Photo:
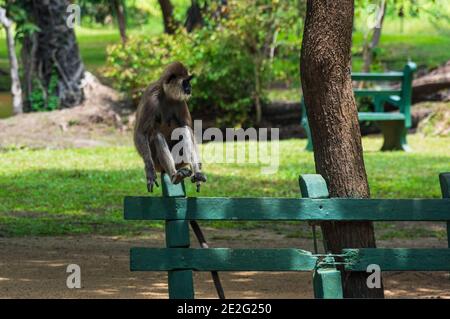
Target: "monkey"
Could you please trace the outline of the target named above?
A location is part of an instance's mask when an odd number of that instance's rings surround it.
[[[197,184],[197,191],[199,191],[200,184],[206,182],[206,177],[202,172],[197,146],[192,128],[192,120],[187,103],[192,93],[191,81],[193,77],[181,62],[173,62],[166,67],[159,79],[147,87],[138,105],[134,130],[134,143],[137,150],[144,162],[147,181],[147,188],[149,192],[153,192],[153,185],[159,187],[156,172],[167,173],[174,184],[180,183],[184,178],[191,177],[191,181]],[[183,137],[182,160],[175,161],[171,151],[178,142],[172,139],[172,134],[175,129]]]
[[[147,188],[149,192],[153,192],[153,185],[158,186],[156,171],[170,175],[171,183],[178,184],[185,178],[190,177],[192,182],[197,184],[197,193],[202,183],[206,182],[206,177],[203,173],[194,134],[192,128],[192,119],[187,104],[192,92],[191,81],[193,76],[181,62],[173,62],[166,67],[159,79],[147,87],[138,105],[134,130],[134,142],[136,149],[144,162],[147,181]],[[182,160],[175,161],[172,152],[177,144],[172,138],[172,133],[176,130],[183,137]],[[209,248],[197,221],[191,219],[190,224],[202,248]],[[212,276],[219,298],[224,299],[225,295],[217,271],[211,271]]]

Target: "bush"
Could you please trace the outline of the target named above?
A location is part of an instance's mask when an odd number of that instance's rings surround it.
[[[218,20],[211,19],[206,22],[204,27],[190,34],[181,29],[174,35],[163,34],[149,38],[131,38],[125,47],[120,44],[109,47],[106,72],[106,76],[112,79],[118,89],[130,95],[136,104],[144,89],[153,81],[158,78],[167,64],[177,60],[183,62],[196,76],[193,81],[193,96],[189,104],[193,111],[209,115],[221,114],[216,119],[217,125],[247,126],[260,120],[261,106],[267,100],[266,91],[268,85],[275,75],[284,81],[289,77],[273,65],[285,65],[285,61],[294,61],[297,70],[300,40],[292,41],[281,48],[278,47],[277,39],[287,42],[287,35],[279,31],[296,25],[292,21],[298,21],[298,17],[290,9],[294,1],[251,0],[254,5],[237,1],[229,1],[229,12],[226,19]],[[298,71],[293,74],[293,78],[298,78]],[[275,52],[281,52],[278,61]],[[270,7],[265,3],[271,2]]]
[[[450,102],[443,102],[445,103],[440,103],[432,109],[432,111],[424,120],[419,123],[418,127],[418,131],[422,133],[425,136],[431,136],[450,137]]]
[[[244,124],[253,104],[252,95],[254,90],[253,71],[251,57],[242,52],[241,48],[234,38],[224,33],[210,33],[205,30],[201,30],[193,34],[179,33],[175,35],[164,34],[150,38],[132,38],[124,49],[121,44],[113,46],[108,49],[107,76],[113,79],[118,89],[129,94],[136,105],[142,93],[148,85],[160,76],[165,66],[174,61],[182,61],[195,76],[192,82],[193,88],[193,96],[189,104],[192,110],[208,114],[222,114],[218,125],[237,124]]]

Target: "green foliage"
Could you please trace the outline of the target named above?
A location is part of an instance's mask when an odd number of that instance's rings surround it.
[[[248,92],[254,91],[252,78],[253,72],[251,57],[243,52],[237,41],[226,32],[211,34],[206,28],[190,35],[184,32],[173,35],[164,34],[150,38],[131,38],[125,49],[120,45],[113,46],[108,49],[107,76],[113,79],[120,90],[129,93],[136,102],[147,85],[159,77],[164,67],[171,62],[178,60],[183,62],[196,76],[193,81],[194,93],[190,105],[195,110],[199,108],[204,112],[230,111],[237,111],[236,117],[245,119],[245,115],[249,112],[252,102]]]
[[[9,17],[15,22],[16,26],[15,25],[16,34],[15,36],[17,40],[22,41],[24,37],[40,31],[39,27],[30,19],[29,13],[31,9],[31,1],[27,0],[16,0],[14,1],[7,1],[4,5],[6,8],[8,17]]]
[[[58,78],[58,74],[55,68],[51,75],[47,90],[40,85],[40,81],[36,79],[34,80],[33,87],[34,88],[30,95],[29,100],[31,107],[33,111],[41,112],[46,111],[52,111],[57,109],[59,105],[59,98],[57,94]]]
[[[300,43],[297,37],[290,36],[294,32],[299,32],[300,28],[296,23],[299,19],[295,1],[257,0],[243,1],[229,1],[229,12],[226,19],[218,20],[206,17],[206,26],[190,34],[181,29],[174,35],[164,34],[149,38],[144,37],[136,38],[132,37],[126,47],[116,45],[108,48],[107,76],[112,79],[118,89],[128,93],[136,102],[146,86],[159,77],[165,65],[176,60],[183,62],[193,72],[197,75],[193,82],[194,93],[190,104],[193,109],[212,114],[221,114],[218,125],[228,125],[239,126],[248,124],[255,120],[252,111],[255,105],[266,102],[266,90],[270,82],[276,78],[283,80],[298,76],[298,55]],[[289,60],[295,65],[296,73],[288,69],[278,68],[278,72],[274,72],[274,64],[285,64]]]

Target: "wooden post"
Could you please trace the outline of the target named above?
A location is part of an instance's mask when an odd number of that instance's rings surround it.
[[[328,190],[326,182],[321,175],[317,174],[304,174],[299,176],[299,185],[301,194],[303,198],[309,198],[320,199],[329,198]],[[316,227],[319,223],[313,221],[308,223],[312,228],[314,244],[314,253],[318,253],[318,249],[316,233]],[[327,249],[324,241],[324,248],[326,252]]]
[[[381,149],[383,151],[402,150],[410,153],[411,149],[407,142],[407,129],[405,126],[405,121],[401,120],[396,121],[381,121],[377,122],[377,124],[381,130],[383,135],[383,145]]]
[[[306,151],[313,151],[313,148],[311,136],[311,132],[309,126],[308,120],[306,112],[306,108],[304,100],[303,96],[300,103],[302,112],[301,124],[305,130],[305,132],[307,136],[307,144],[305,148]]]
[[[340,271],[330,265],[329,267],[316,269],[313,275],[313,280],[314,294],[315,298],[326,299],[339,299],[343,298],[342,284]],[[329,194],[326,182],[322,176],[318,174],[302,174],[299,179],[299,183],[301,194],[303,198],[315,198],[313,199],[329,198]],[[316,238],[314,238],[315,251],[317,254],[317,247]],[[334,262],[334,258],[327,257],[326,260],[330,262]],[[313,231],[315,232],[315,224],[312,222]],[[324,248],[327,252],[327,248],[324,241]]]
[[[405,127],[410,128],[412,124],[411,113],[412,86],[413,76],[414,72],[417,68],[416,64],[412,62],[408,62],[405,67],[403,71],[404,75],[401,88],[402,90],[402,95],[400,111],[402,113],[405,115]]]
[[[334,268],[320,268],[315,271],[313,277],[314,297],[320,299],[342,299],[343,297],[342,283],[340,271],[333,267]],[[331,258],[330,257],[330,261],[335,259]]]
[[[194,295],[193,274],[192,270],[176,270],[168,272],[168,279],[169,299],[193,299]],[[189,222],[186,220],[167,220],[165,224],[166,242],[166,248],[189,248],[190,244],[189,229]],[[168,175],[162,173],[162,189],[164,197],[186,197],[184,182],[176,185],[172,184]]]
[[[446,173],[441,173],[439,176],[440,183],[442,195],[443,198],[450,198],[450,172]],[[450,249],[450,223],[448,220],[447,222],[447,234],[448,246]]]

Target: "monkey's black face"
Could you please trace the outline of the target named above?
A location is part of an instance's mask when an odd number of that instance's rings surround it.
[[[191,83],[190,82],[190,78],[183,80],[182,83],[183,92],[187,95],[191,95],[192,91]]]
[[[192,91],[191,82],[193,75],[188,76],[188,77],[176,75],[171,75],[168,79],[163,85],[164,91],[169,98],[176,100],[187,100],[190,98]]]

